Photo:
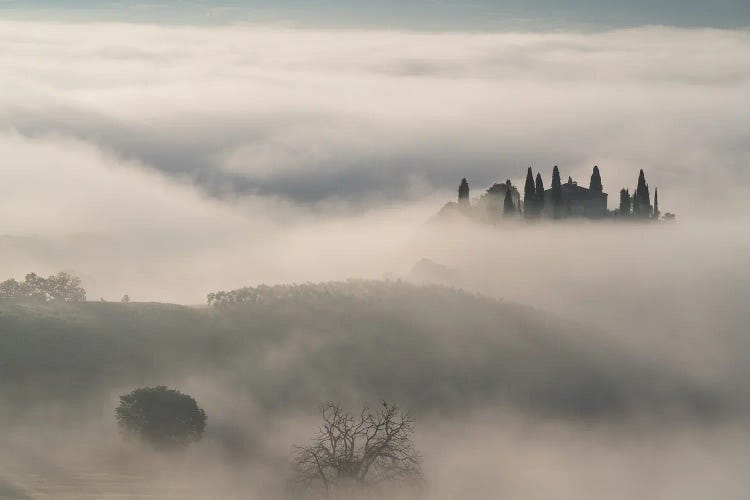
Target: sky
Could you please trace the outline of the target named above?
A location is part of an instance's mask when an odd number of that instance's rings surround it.
[[[386,0],[375,2],[359,0],[344,1],[324,0],[281,0],[270,2],[255,0],[183,0],[138,2],[82,0],[33,1],[5,0],[0,7],[13,15],[49,18],[129,20],[166,22],[217,23],[242,21],[284,23],[321,27],[353,27],[446,30],[492,30],[511,27],[539,30],[573,25],[594,29],[635,26],[649,24],[680,26],[736,28],[750,26],[750,4],[744,0],[718,0],[708,3],[698,0],[632,0],[627,2],[612,0],[410,0],[406,1]]]

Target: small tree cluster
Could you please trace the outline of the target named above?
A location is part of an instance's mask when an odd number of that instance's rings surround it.
[[[658,193],[655,189],[653,206],[651,202],[650,190],[643,169],[639,173],[637,186],[632,193],[626,189],[620,191],[619,209],[613,213],[607,210],[607,196],[604,191],[600,169],[595,165],[592,171],[588,190],[583,189],[569,176],[566,184],[562,184],[559,166],[554,166],[550,189],[545,191],[541,173],[534,174],[532,167],[528,168],[525,180],[522,201],[519,192],[509,181],[493,184],[479,200],[481,206],[484,210],[478,215],[492,221],[501,214],[507,217],[522,213],[529,220],[545,215],[557,219],[579,215],[591,218],[598,218],[613,215],[657,219],[661,217],[658,200]],[[470,207],[468,182],[463,178],[458,191],[459,205],[467,214]],[[457,204],[450,203],[441,210],[441,214],[449,207],[452,211]]]
[[[526,218],[537,218],[544,212],[545,202],[545,191],[543,181],[540,173],[537,173],[535,179],[531,167],[528,167],[524,190],[524,214]]]
[[[14,279],[10,279],[0,283],[0,299],[26,299],[44,302],[54,301],[73,302],[82,302],[86,300],[86,290],[82,288],[80,278],[62,272],[55,275],[45,278],[32,273],[26,275],[23,282],[19,282]]]
[[[295,478],[297,485],[305,489],[329,494],[348,488],[372,488],[392,482],[419,482],[422,477],[420,458],[412,443],[413,421],[395,405],[384,402],[376,412],[365,407],[359,415],[351,415],[332,402],[321,407],[322,426],[309,446],[298,447],[295,462]]]
[[[212,292],[207,295],[207,303],[211,306],[226,306],[234,304],[247,303],[255,303],[261,301],[261,294],[258,288],[248,287],[227,291],[222,291]]]
[[[185,448],[188,444],[200,440],[206,425],[206,414],[191,396],[165,386],[138,388],[120,397],[120,403],[115,412],[118,425],[125,435],[136,437],[156,448],[169,450]]]
[[[216,307],[240,304],[271,304],[279,302],[317,300],[322,296],[335,296],[343,298],[354,298],[360,300],[368,300],[380,296],[384,293],[395,293],[395,289],[407,292],[415,286],[401,281],[397,283],[381,281],[350,279],[345,281],[332,282],[277,285],[260,285],[256,287],[245,287],[233,290],[212,292],[207,295],[208,304]]]
[[[622,189],[620,192],[620,200],[618,214],[622,216],[626,216],[631,214],[631,197],[630,193],[628,189]]]
[[[535,180],[533,176],[532,168],[528,167],[524,190],[524,213],[527,218],[533,218],[538,217],[544,213],[545,207],[545,191],[543,181],[541,176],[538,172]],[[570,213],[570,207],[566,205],[564,198],[559,168],[556,165],[553,170],[551,187],[549,199],[550,205],[549,213],[555,218],[559,218]],[[601,195],[603,191],[601,176],[598,166],[594,166],[590,181],[589,190],[593,193]],[[568,183],[573,184],[572,178],[569,177]]]
[[[654,200],[654,204],[651,206],[650,190],[643,170],[641,169],[638,177],[637,186],[631,195],[629,190],[623,188],[620,193],[620,203],[618,213],[621,216],[630,216],[649,219],[647,218],[659,219],[661,214],[659,210],[658,201],[658,190],[655,190]]]

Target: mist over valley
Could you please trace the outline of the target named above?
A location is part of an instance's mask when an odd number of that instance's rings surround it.
[[[171,21],[108,11],[105,21],[87,7],[53,6],[0,19],[0,435],[0,499],[212,498],[583,499],[746,499],[749,494],[747,441],[750,437],[750,319],[749,186],[750,36],[747,29],[679,22],[581,26],[568,22],[552,28],[480,30],[431,12],[454,29],[429,31],[406,15],[396,24],[309,24],[229,21],[224,9],[206,23],[193,3]],[[292,12],[269,5],[268,20]]]

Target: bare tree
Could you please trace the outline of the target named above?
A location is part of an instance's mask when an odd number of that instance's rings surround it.
[[[422,478],[420,458],[412,443],[413,421],[396,406],[384,402],[376,412],[365,406],[359,415],[354,416],[341,409],[338,405],[330,402],[321,407],[320,411],[323,423],[311,445],[296,448],[295,471],[297,485],[309,488],[322,488],[327,495],[342,487],[361,487],[370,488],[387,483],[408,481],[418,484]]]

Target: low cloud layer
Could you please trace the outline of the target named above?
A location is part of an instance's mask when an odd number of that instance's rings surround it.
[[[469,178],[474,198],[491,182],[511,178],[519,185],[529,163],[549,181],[552,165],[586,184],[593,164],[599,164],[612,209],[620,187],[634,187],[638,169],[644,168],[652,188],[658,187],[662,212],[676,212],[685,223],[708,215],[732,219],[745,211],[743,194],[749,186],[750,35],[747,31],[695,30],[656,27],[593,33],[502,33],[492,34],[298,30],[250,26],[174,27],[100,23],[76,24],[7,21],[0,24],[0,83],[5,91],[0,97],[0,236],[0,253],[7,277],[68,270],[82,276],[92,298],[117,299],[126,292],[136,299],[200,303],[208,291],[264,282],[317,281],[406,273],[423,256],[469,272],[466,285],[494,295],[533,302],[535,289],[518,286],[515,293],[482,284],[472,261],[495,266],[498,255],[526,263],[527,242],[538,241],[548,262],[554,262],[550,231],[519,236],[512,253],[493,237],[484,247],[497,249],[488,260],[478,243],[444,243],[445,232],[425,235],[418,230],[454,193],[461,176]],[[658,251],[684,254],[679,270],[691,259],[680,248],[700,248],[706,230],[725,244],[711,255],[698,255],[695,262],[710,262],[725,251],[735,254],[742,237],[730,239],[707,219],[684,227]],[[570,255],[587,255],[585,249],[596,247],[604,257],[629,247],[642,236],[627,231],[614,238],[593,233],[575,241],[562,234]],[[565,308],[546,298],[542,306],[556,311]],[[483,239],[480,231],[453,238]],[[561,272],[560,285],[576,271]],[[455,254],[466,245],[476,253]]]
[[[693,210],[695,203],[713,205],[715,196],[727,196],[750,183],[747,166],[750,155],[747,96],[750,91],[750,33],[739,31],[644,28],[597,33],[487,34],[293,30],[245,26],[223,27],[165,27],[119,24],[53,24],[3,21],[0,38],[3,94],[0,98],[0,144],[7,150],[19,137],[45,143],[81,144],[105,154],[112,169],[132,170],[132,164],[159,172],[174,182],[192,184],[204,195],[220,199],[269,198],[304,207],[367,209],[432,193],[453,191],[463,175],[477,188],[508,177],[518,181],[530,163],[548,179],[553,165],[584,182],[594,164],[601,166],[606,190],[615,197],[621,187],[633,187],[639,167],[645,169],[652,185],[659,186],[679,214]],[[63,172],[82,162],[80,146],[59,152],[48,170]],[[35,160],[27,154],[6,156],[5,162],[20,166]],[[31,183],[10,189],[34,189]]]

